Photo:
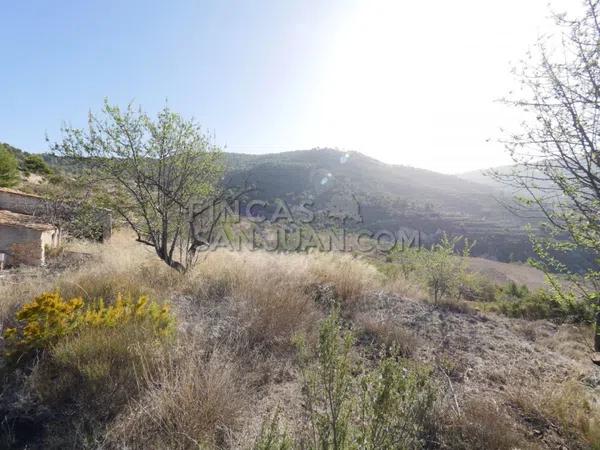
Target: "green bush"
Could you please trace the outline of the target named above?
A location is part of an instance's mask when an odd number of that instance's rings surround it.
[[[435,433],[434,403],[436,399],[436,391],[431,381],[432,375],[430,370],[414,366],[410,371],[407,366],[399,362],[394,358],[383,359],[376,369],[366,374],[361,380],[361,420],[358,436],[359,448],[371,449],[396,448],[425,448]]]
[[[311,436],[306,444],[315,449],[347,449],[352,441],[351,418],[354,408],[353,404],[356,400],[356,394],[353,390],[353,370],[350,352],[355,339],[350,333],[341,331],[339,318],[337,313],[333,313],[323,321],[320,329],[318,347],[314,356],[300,343],[301,366],[304,383],[304,389],[308,418],[311,424]],[[316,357],[316,366],[310,364],[312,356]]]
[[[421,254],[419,249],[411,247],[408,248],[396,246],[387,256],[386,261],[395,263],[396,271],[395,269],[396,274],[401,274],[406,280],[419,268],[419,258]]]
[[[416,271],[418,276],[429,290],[432,300],[436,303],[446,297],[458,297],[461,284],[466,275],[466,262],[463,257],[468,256],[472,245],[465,239],[462,255],[456,254],[455,248],[462,238],[458,237],[451,239],[444,234],[439,244],[435,244],[430,251],[424,251],[420,252],[416,265]]]
[[[285,430],[281,429],[279,417],[279,411],[276,411],[272,418],[263,422],[260,433],[254,444],[253,449],[256,450],[292,450],[294,447],[294,443],[292,439]]]
[[[300,363],[304,385],[304,403],[310,425],[310,432],[298,440],[298,447],[319,450],[338,450],[356,448],[372,449],[389,448],[422,448],[431,442],[436,429],[434,420],[437,391],[429,370],[402,362],[395,357],[383,358],[374,369],[369,369],[365,364],[355,360],[351,352],[354,339],[351,333],[342,330],[338,314],[336,311],[322,322],[316,354],[311,354],[300,340]]]
[[[106,426],[130,401],[138,396],[140,383],[139,374],[154,367],[169,343],[174,319],[167,307],[148,301],[147,297],[140,297],[136,300],[119,296],[113,304],[107,305],[100,301],[86,303],[80,298],[65,299],[57,293],[44,293],[22,307],[15,315],[15,326],[4,331],[4,349],[8,364],[4,366],[5,381],[12,383],[14,391],[24,399],[4,407],[11,411],[11,416],[1,427],[11,428],[22,419],[31,422],[39,432],[37,436],[30,436],[18,427],[12,442],[22,442],[25,448],[32,439],[38,444],[43,440],[43,448],[91,448],[103,434]]]
[[[529,289],[524,283],[520,286],[513,281],[511,281],[504,287],[500,288],[500,292],[510,297],[515,298],[522,299],[527,297],[530,293]]]
[[[22,169],[24,172],[37,174],[44,175],[50,174],[51,170],[42,157],[38,155],[27,155],[23,160],[22,165]]]
[[[486,307],[487,310],[500,313],[513,318],[521,318],[529,320],[540,320],[545,319],[560,322],[567,322],[565,321],[590,323],[595,315],[593,309],[588,303],[572,298],[562,299],[543,290],[541,290],[531,293],[520,288],[516,290],[510,286],[508,287],[509,297],[495,302]],[[513,296],[514,292],[518,292],[518,296]]]
[[[10,187],[14,186],[18,183],[19,179],[18,163],[16,158],[13,153],[0,144],[0,187]]]
[[[498,288],[493,282],[477,273],[469,272],[465,272],[459,281],[458,290],[458,298],[470,301],[492,302],[496,299]]]

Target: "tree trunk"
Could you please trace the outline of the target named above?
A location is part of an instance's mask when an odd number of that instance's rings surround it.
[[[596,313],[595,334],[594,346],[595,352],[600,352],[600,311]]]

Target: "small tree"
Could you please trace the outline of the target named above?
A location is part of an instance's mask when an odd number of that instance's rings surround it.
[[[516,73],[521,82],[522,90],[507,102],[521,110],[527,117],[522,124],[522,129],[506,138],[507,147],[516,165],[510,173],[500,172],[493,174],[496,178],[515,187],[519,193],[519,203],[528,209],[540,212],[544,233],[533,236],[534,248],[539,257],[536,264],[546,272],[558,298],[567,302],[583,299],[595,306],[600,299],[600,150],[598,146],[600,131],[600,0],[585,0],[583,14],[577,18],[570,18],[563,14],[555,15],[557,33],[540,39]],[[575,271],[563,261],[570,253],[583,263],[584,255],[591,262]],[[565,289],[565,285],[556,279],[555,273],[562,273],[573,282],[568,284],[577,290]],[[600,350],[600,340],[596,339],[596,350]]]
[[[193,120],[186,120],[166,107],[153,120],[139,109],[135,110],[130,104],[125,111],[106,102],[101,115],[89,114],[87,130],[68,127],[63,128],[63,141],[53,146],[56,152],[80,160],[87,169],[79,175],[85,177],[88,184],[95,183],[103,187],[99,202],[115,211],[136,234],[138,241],[154,248],[157,255],[171,267],[179,271],[186,271],[194,261],[197,249],[207,242],[196,233],[195,222],[196,216],[205,210],[194,211],[192,206],[217,194],[217,184],[222,176],[221,152]]]
[[[433,299],[436,303],[445,297],[452,295],[458,295],[458,291],[460,284],[464,278],[466,271],[466,261],[455,253],[455,248],[462,239],[462,237],[449,238],[445,233],[440,242],[433,246],[431,250],[422,252],[419,256],[417,270],[430,292]],[[462,255],[464,257],[468,256],[472,247],[468,240],[465,240]]]
[[[0,144],[0,187],[10,187],[14,186],[18,183],[19,179],[18,163],[16,158],[4,145]]]

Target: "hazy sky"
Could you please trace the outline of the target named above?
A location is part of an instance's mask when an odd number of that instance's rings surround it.
[[[515,86],[510,74],[511,63],[520,60],[539,34],[551,30],[547,0],[428,0],[378,0],[150,1],[2,0],[0,4],[0,87],[0,140],[30,151],[46,151],[45,135],[57,139],[62,122],[84,127],[88,109],[99,110],[104,97],[123,105],[132,100],[153,113],[166,102],[175,110],[195,118],[216,135],[216,141],[231,151],[258,153],[325,147],[359,151],[389,163],[403,164],[451,173],[509,163],[502,146],[485,140],[500,137],[499,128],[516,124],[515,114],[495,101]],[[576,6],[576,0],[557,0],[552,3],[561,11]]]

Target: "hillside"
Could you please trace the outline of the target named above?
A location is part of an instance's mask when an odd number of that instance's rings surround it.
[[[331,149],[308,150],[258,155],[225,153],[226,179],[231,186],[251,185],[256,188],[251,197],[268,202],[267,211],[272,210],[274,199],[284,199],[291,208],[307,201],[312,202],[311,211],[324,213],[328,211],[352,208],[358,203],[359,210],[348,214],[353,220],[344,221],[344,227],[351,229],[366,229],[374,233],[384,229],[398,234],[399,230],[410,236],[419,231],[422,244],[428,245],[437,241],[444,231],[451,235],[467,237],[476,243],[472,251],[473,255],[506,262],[523,261],[532,256],[530,243],[522,228],[526,222],[512,215],[500,204],[506,195],[501,189],[453,176],[405,166],[386,164],[356,152],[343,152]],[[52,167],[69,171],[79,166],[52,154],[43,154],[43,159]],[[28,153],[10,146],[20,160]]]
[[[524,260],[531,255],[529,242],[522,229],[525,222],[511,215],[499,202],[505,195],[502,191],[489,186],[464,180],[458,177],[405,166],[389,165],[355,152],[347,153],[329,149],[318,149],[262,155],[226,154],[230,184],[239,185],[245,182],[258,187],[255,196],[268,201],[280,197],[292,205],[307,199],[313,200],[316,210],[327,209],[354,198],[359,203],[362,222],[355,224],[357,228],[366,228],[374,232],[382,229],[394,231],[404,229],[421,231],[424,242],[436,241],[443,231],[453,235],[461,235],[477,241],[472,254],[502,261]]]
[[[0,272],[0,323],[5,337],[0,342],[0,371],[4,387],[0,392],[0,447],[18,449],[77,448],[238,449],[269,450],[334,448],[312,444],[311,421],[321,420],[318,433],[326,439],[335,425],[311,405],[328,411],[327,397],[349,415],[347,448],[465,449],[594,449],[600,440],[599,371],[589,360],[590,326],[570,324],[569,313],[554,317],[537,295],[496,285],[492,298],[484,302],[463,301],[450,297],[434,303],[418,269],[408,279],[391,264],[384,267],[350,255],[212,251],[187,275],[175,273],[128,233],[117,233],[108,244],[74,242],[46,268],[17,269]],[[386,427],[385,434],[369,434],[370,427]],[[52,317],[35,329],[36,318]],[[335,387],[327,391],[328,373]],[[60,328],[71,321],[74,328]]]

